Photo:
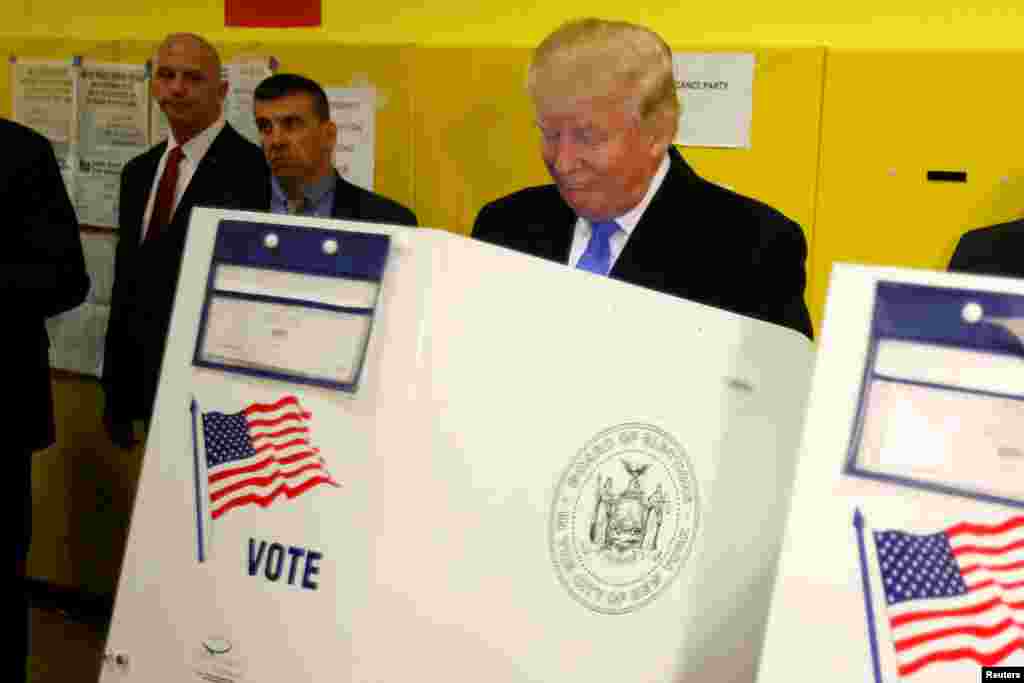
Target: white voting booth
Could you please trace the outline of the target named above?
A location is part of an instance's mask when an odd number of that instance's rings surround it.
[[[465,681],[604,681],[753,680],[792,478],[812,358],[811,344],[794,332],[441,232],[197,208],[192,223],[101,676],[103,683],[198,680],[219,682],[460,680]]]
[[[1024,344],[1024,280],[843,265],[834,270],[805,423],[798,469],[758,678],[759,683],[780,683],[795,680],[949,682],[996,680],[982,668],[1024,665]]]

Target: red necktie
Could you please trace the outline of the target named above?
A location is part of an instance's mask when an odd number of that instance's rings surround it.
[[[171,218],[174,200],[175,191],[178,179],[180,162],[184,155],[181,146],[177,146],[170,151],[158,188],[145,240],[156,238],[167,226]]]

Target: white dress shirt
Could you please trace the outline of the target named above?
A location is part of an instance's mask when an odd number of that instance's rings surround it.
[[[183,157],[179,166],[179,171],[170,218],[173,218],[174,211],[190,183],[195,172],[207,152],[213,141],[225,126],[225,120],[222,115],[218,120],[182,146]],[[169,154],[178,144],[174,137],[173,132],[170,132],[166,149],[160,160],[150,191],[143,219],[143,223],[141,231],[141,239],[144,240],[148,229],[158,188]]]
[[[621,228],[609,238],[610,248],[610,268],[614,266],[619,256],[622,252],[630,236],[653,197],[664,181],[670,166],[669,158],[666,154],[654,176],[642,200],[632,209],[625,214],[613,219]],[[574,232],[568,263],[575,268],[585,251],[591,236],[591,225],[589,220],[579,217],[575,225]]]

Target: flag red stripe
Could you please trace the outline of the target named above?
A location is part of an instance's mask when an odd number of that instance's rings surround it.
[[[263,432],[251,433],[251,440],[270,438],[279,438],[297,433],[309,433],[309,428],[302,426],[297,426],[295,427],[290,427],[274,432]]]
[[[289,456],[277,458],[273,456],[269,456],[257,462],[245,466],[225,469],[210,475],[209,480],[211,484],[215,483],[224,479],[265,469],[270,464],[276,462],[282,465],[287,465],[292,464],[315,454],[319,453],[319,449],[314,448],[306,451],[301,451]]]
[[[295,421],[302,422],[305,416],[299,413],[291,412],[282,415],[274,419],[256,420],[248,420],[248,423],[250,430],[262,427],[274,427],[286,421]]]
[[[1024,548],[1024,540],[1017,540],[1017,541],[998,547],[988,547],[973,545],[958,546],[952,550],[954,556],[957,557],[964,554],[974,554],[991,556],[992,555],[1000,555],[1015,550]]]
[[[209,483],[213,484],[221,480],[242,474],[257,471],[263,469],[276,460],[272,457],[267,457],[262,460],[240,467],[225,469],[209,475]]]
[[[296,396],[292,395],[286,395],[272,403],[253,403],[243,410],[244,415],[250,415],[254,413],[272,412],[277,410],[286,405],[293,405],[301,409]]]
[[[309,463],[293,470],[280,470],[268,476],[256,476],[240,480],[215,491],[211,491],[210,496],[212,503],[238,490],[251,486],[267,486],[279,479],[288,479],[293,478],[305,472],[316,469],[322,469],[322,463],[318,461],[317,462]]]
[[[983,536],[992,535],[998,535],[1014,529],[1024,527],[1024,517],[1013,517],[997,525],[987,525],[963,522],[947,529],[946,534],[951,538],[957,535],[966,534]]]
[[[977,564],[962,568],[961,571],[962,575],[966,576],[971,573],[982,570],[999,572],[1004,571],[1012,571],[1018,569],[1024,568],[1024,561],[1020,561],[1002,565],[990,564]]]
[[[260,496],[253,494],[238,497],[230,501],[221,507],[211,511],[211,518],[216,519],[231,509],[249,504],[256,504],[265,508],[269,506],[277,496],[283,493],[290,499],[295,498],[314,486],[321,484],[326,484],[337,487],[338,485],[329,477],[313,477],[297,487],[293,488],[284,483],[267,496]]]
[[[983,666],[990,666],[997,663],[1010,655],[1017,649],[1024,646],[1024,638],[1020,638],[989,654],[984,653],[972,648],[961,648],[945,651],[938,651],[898,667],[899,676],[909,675],[932,663],[939,661],[952,661],[962,659],[971,659]]]
[[[1003,604],[1001,599],[997,597],[979,604],[957,609],[918,612],[914,612],[895,616],[891,618],[890,622],[894,628],[908,623],[935,618],[957,616],[973,615],[982,613],[999,605]]]
[[[1012,627],[1016,627],[1016,622],[1009,617],[998,623],[988,626],[972,626],[952,627],[894,641],[897,652],[913,648],[921,644],[949,636],[962,635],[970,635],[982,638],[988,638],[999,634]]]
[[[969,591],[977,591],[991,586],[996,585],[1005,590],[1010,590],[1022,587],[1024,587],[1024,580],[1020,581],[1004,583],[996,581],[995,579],[989,579],[978,583],[969,585],[967,587]]]
[[[265,443],[256,449],[257,456],[265,451],[271,451],[275,452],[288,451],[292,447],[298,445],[309,446],[309,439],[305,438],[294,438],[290,441],[286,441],[283,443]]]
[[[314,448],[307,450],[298,452],[288,456],[274,458],[280,465],[289,465],[307,458],[313,455],[319,454],[319,448]]]
[[[270,443],[264,444],[254,450],[258,454],[268,450],[272,450],[276,452],[286,450],[294,446],[303,445],[308,445],[308,440],[304,438],[300,438],[281,443]]]

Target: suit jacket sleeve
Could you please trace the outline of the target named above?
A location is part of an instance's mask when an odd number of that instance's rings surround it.
[[[105,395],[105,413],[110,417],[116,418],[125,411],[116,402],[116,387],[120,385],[123,378],[121,359],[123,355],[123,335],[132,331],[126,329],[122,319],[125,306],[126,286],[130,286],[124,272],[134,257],[140,238],[141,226],[136,226],[132,220],[128,219],[128,214],[135,215],[134,204],[140,200],[132,195],[130,187],[130,178],[133,174],[133,162],[129,162],[122,170],[119,193],[119,237],[116,249],[114,267],[115,267],[110,310],[105,343],[102,381]]]
[[[493,203],[488,203],[480,209],[474,221],[471,236],[476,239],[494,244],[501,244],[500,238],[500,228],[492,217],[493,211]]]
[[[84,301],[89,285],[76,215],[69,199],[51,146],[44,138],[31,134],[21,149],[14,153],[15,168],[7,178],[7,186],[1,192],[9,226],[5,232],[11,240],[0,259],[0,290],[9,294],[7,304],[19,318],[46,318],[71,309]]]
[[[382,216],[381,222],[399,225],[414,227],[418,226],[417,216],[409,209],[396,202],[388,200],[387,204],[381,207],[380,211]]]
[[[994,240],[986,239],[988,231],[969,231],[961,237],[957,245],[948,267],[949,271],[988,273],[991,269],[984,267],[989,265],[992,260],[992,244]]]
[[[952,257],[948,265],[948,270],[964,272],[969,270],[969,266],[973,259],[970,257],[970,233],[962,236],[957,244]]]
[[[809,313],[804,300],[806,281],[805,263],[807,256],[806,241],[801,227],[790,219],[781,216],[773,229],[764,229],[760,256],[761,272],[757,280],[748,284],[756,291],[765,292],[758,317],[778,323],[802,333],[810,339],[814,339]]]

